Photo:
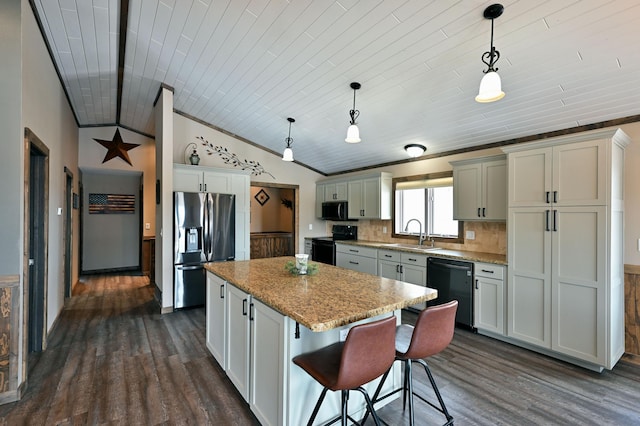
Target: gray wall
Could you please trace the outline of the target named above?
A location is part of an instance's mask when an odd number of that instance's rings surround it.
[[[82,270],[87,271],[135,267],[139,267],[139,247],[141,238],[140,223],[140,200],[141,172],[110,174],[102,172],[83,171],[82,175],[83,193],[83,239]],[[135,214],[88,214],[89,193],[112,194],[134,194],[136,198],[136,209]]]
[[[0,143],[2,150],[0,157],[0,168],[1,172],[0,187],[0,197],[2,201],[0,205],[0,275],[8,275],[21,274],[21,244],[22,240],[21,221],[22,208],[21,195],[23,191],[22,168],[24,159],[22,155],[23,135],[21,124],[22,97],[21,90],[22,85],[21,68],[21,0],[1,0],[0,5],[0,62]]]

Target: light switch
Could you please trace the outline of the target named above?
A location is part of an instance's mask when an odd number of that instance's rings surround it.
[[[58,216],[62,215],[62,209],[63,208],[59,207],[57,209],[57,214]]]
[[[382,230],[383,234],[386,234],[387,232],[387,227],[385,226],[383,226]]]
[[[309,224],[308,227],[309,230],[312,230],[313,228],[313,224]]]
[[[145,228],[146,230],[150,230],[151,226],[150,228],[150,223],[145,223]]]

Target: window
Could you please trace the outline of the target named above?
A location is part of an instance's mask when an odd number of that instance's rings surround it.
[[[462,223],[453,219],[453,180],[450,172],[444,173],[406,178],[401,178],[394,182],[394,237],[418,236],[421,227],[424,234],[434,237],[438,240],[444,240],[452,242],[458,239]]]

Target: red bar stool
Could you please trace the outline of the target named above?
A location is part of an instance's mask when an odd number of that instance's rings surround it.
[[[409,417],[411,426],[415,424],[413,399],[414,395],[445,415],[447,421],[444,425],[453,425],[453,418],[447,409],[430,370],[424,359],[440,352],[448,346],[453,338],[458,301],[456,300],[444,304],[429,307],[421,312],[416,321],[415,327],[407,324],[402,324],[397,327],[395,343],[396,353],[395,360],[404,362],[404,383],[403,387],[381,397],[378,396],[389,371],[385,373],[373,396],[373,404],[386,398],[398,392],[403,390],[403,411],[406,407],[407,393],[409,397]],[[439,403],[440,408],[413,391],[412,374],[412,365],[413,361],[423,365]],[[367,411],[363,420],[364,423],[368,415]]]
[[[362,386],[389,371],[394,361],[395,350],[394,345],[396,322],[396,316],[391,317],[369,323],[358,325],[351,328],[345,341],[336,343],[314,351],[296,356],[292,361],[304,370],[324,387],[307,424],[312,425],[328,390],[341,391],[341,415],[332,420],[329,425],[341,419],[343,426],[347,425],[347,419],[357,423],[348,413],[347,403],[350,390],[357,390],[363,394],[367,405],[367,413],[371,412],[376,425],[380,425],[379,420],[368,394]]]

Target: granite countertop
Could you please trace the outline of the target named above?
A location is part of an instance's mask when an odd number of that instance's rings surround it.
[[[338,243],[345,244],[376,248],[380,249],[400,251],[415,253],[425,254],[429,256],[447,258],[457,260],[461,260],[490,263],[503,265],[507,265],[506,255],[490,253],[468,251],[439,248],[435,250],[426,250],[415,245],[415,248],[411,243],[405,246],[395,245],[392,243],[358,240],[348,240],[346,241],[338,241]]]
[[[313,331],[319,332],[328,330],[436,298],[438,294],[436,290],[395,280],[319,263],[318,274],[294,276],[284,268],[287,261],[294,261],[295,257],[278,257],[272,258],[210,263],[205,265],[206,269],[256,298],[274,309]]]

